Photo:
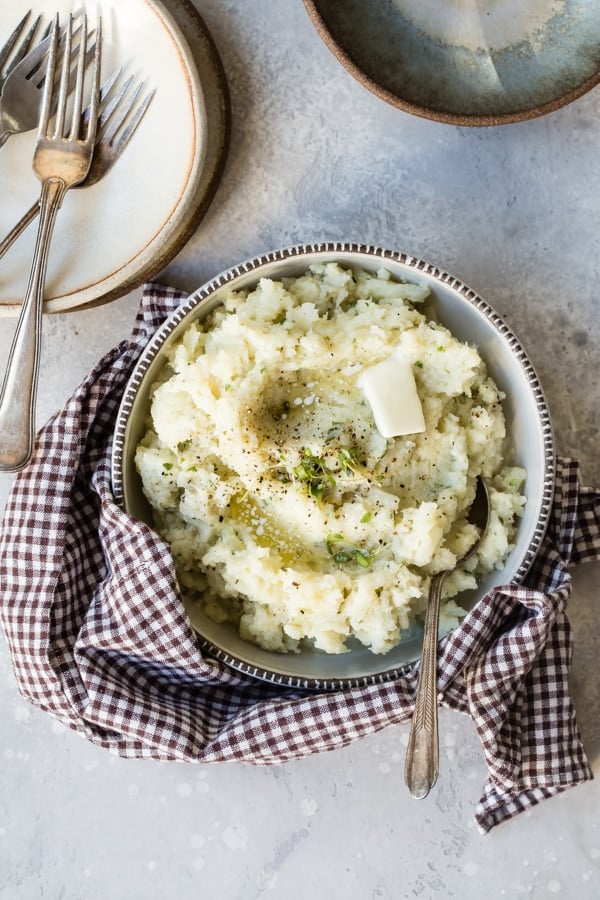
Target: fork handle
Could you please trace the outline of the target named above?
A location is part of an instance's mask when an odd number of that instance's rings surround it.
[[[0,257],[1,259],[14,243],[37,216],[40,210],[40,205],[38,200],[37,200],[22,217],[19,221],[0,243]]]
[[[6,372],[0,393],[0,471],[15,472],[25,467],[29,461],[33,451],[35,416],[35,404],[39,366],[44,285],[46,276],[49,248],[57,213],[61,205],[67,189],[63,180],[54,178],[45,180],[42,185],[40,201],[40,221],[28,284],[9,355]]]
[[[437,655],[439,615],[442,587],[446,572],[442,572],[432,576],[425,619],[422,655],[414,710],[411,725],[405,765],[405,781],[412,795],[419,800],[425,798],[437,780],[439,766],[438,710],[437,709]]]

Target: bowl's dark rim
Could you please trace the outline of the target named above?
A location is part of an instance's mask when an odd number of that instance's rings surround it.
[[[486,127],[525,122],[552,113],[582,97],[600,83],[600,70],[577,87],[546,103],[530,108],[502,114],[455,114],[411,103],[394,93],[384,88],[362,70],[354,61],[347,51],[336,41],[318,9],[318,0],[303,0],[307,12],[318,34],[336,58],[356,80],[372,93],[389,104],[409,114],[446,124],[462,126]]]
[[[113,438],[111,468],[113,494],[117,504],[125,508],[125,495],[123,481],[123,465],[127,424],[141,384],[150,365],[161,349],[166,339],[184,319],[217,290],[240,276],[259,269],[265,265],[313,254],[324,254],[341,259],[345,255],[362,254],[366,257],[386,259],[423,273],[449,287],[482,313],[493,326],[520,364],[533,396],[543,436],[544,458],[544,473],[540,512],[532,538],[510,584],[520,584],[528,572],[545,536],[553,502],[555,479],[555,449],[553,431],[546,399],[537,374],[522,345],[501,316],[473,290],[456,277],[423,260],[399,251],[394,251],[372,245],[335,241],[331,242],[300,244],[279,249],[245,261],[221,273],[192,293],[161,326],[144,349],[126,386],[117,416]],[[261,680],[289,688],[330,691],[381,684],[397,679],[413,665],[411,661],[377,674],[336,678],[311,678],[291,675],[280,671],[263,669],[232,656],[197,632],[200,646],[209,654],[236,670]]]

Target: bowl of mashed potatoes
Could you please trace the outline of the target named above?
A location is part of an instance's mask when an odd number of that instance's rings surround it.
[[[241,671],[285,685],[331,689],[391,679],[419,656],[429,583],[434,573],[448,569],[440,618],[441,634],[457,628],[469,609],[494,586],[523,580],[544,537],[553,493],[554,457],[552,430],[542,388],[519,340],[482,298],[451,275],[406,254],[356,244],[330,243],[294,246],[247,261],[223,273],[193,293],[161,327],[141,355],[123,396],[113,445],[113,489],[128,514],[147,523],[168,542],[184,606],[204,650]],[[480,550],[463,566],[455,565],[478,535],[468,516],[479,476],[487,480],[492,516]]]

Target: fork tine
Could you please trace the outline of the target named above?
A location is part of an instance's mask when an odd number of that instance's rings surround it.
[[[123,130],[116,129],[116,133],[111,137],[111,141],[115,155],[119,156],[135,132],[145,114],[147,109],[155,94],[155,89],[151,89],[145,96],[129,116],[124,116],[120,124],[127,122]],[[136,101],[139,96],[139,90],[136,95]]]
[[[28,57],[30,67],[27,76],[28,79],[36,78],[35,82],[38,88],[42,88],[45,81],[45,74],[44,57],[49,44],[42,41],[41,45],[33,51]],[[79,37],[81,33],[81,27],[79,24],[72,32],[70,60],[71,65],[79,54],[79,46],[75,47],[75,39]],[[69,89],[72,90],[74,86],[77,72],[77,63],[70,66],[69,77]],[[92,61],[95,50],[95,43],[88,48],[86,55],[86,67]],[[66,27],[61,27],[59,34],[59,49],[66,32]],[[93,31],[88,34],[88,42],[95,32]]]
[[[94,141],[97,129],[100,98],[101,80],[101,63],[102,41],[102,19],[98,17],[96,32],[96,42],[93,69],[90,106],[90,113],[89,120],[87,124],[87,141]]]
[[[19,23],[0,50],[0,84],[9,75],[12,70],[22,59],[25,55],[29,47],[40,20],[41,16],[37,17],[33,25],[29,29],[22,41],[13,58],[4,72],[1,71],[11,56],[14,46],[21,35],[24,27],[31,13],[30,9]]]
[[[46,82],[43,90],[39,128],[39,135],[42,136],[47,133],[51,112],[53,88],[55,76],[58,46],[59,16],[55,16],[46,69]]]
[[[100,88],[100,92],[99,109],[96,142],[100,139],[103,125],[113,106],[113,100],[109,99],[114,86],[123,71],[123,67],[121,66],[114,70],[102,84]],[[89,102],[81,116],[81,131],[84,132],[87,128],[89,121],[91,108]]]
[[[70,65],[72,42],[72,15],[69,15],[69,22],[65,38],[65,47],[63,56],[56,114],[55,129],[54,133],[55,137],[64,136],[66,109],[69,90],[68,85],[70,71]],[[85,33],[82,37],[82,44],[85,37]],[[85,21],[83,28],[85,32]]]
[[[134,76],[131,75],[103,107],[100,114],[98,124],[97,140],[106,136],[110,137],[110,128],[114,110],[121,111],[121,118],[128,112],[128,107],[123,112],[122,102],[133,81]],[[104,96],[108,97],[108,91]]]
[[[27,20],[31,14],[31,10],[29,10],[22,19],[12,33],[0,51],[0,69],[3,67],[10,56],[11,52],[23,29]]]
[[[26,55],[18,65],[24,67],[23,74],[25,78],[30,79],[40,70],[42,76],[37,86],[41,87],[44,81],[47,56],[51,40],[52,22],[45,30],[39,43],[31,50]],[[9,74],[12,74],[13,70],[18,67],[15,65],[11,65]]]
[[[102,83],[100,91],[100,103],[101,105],[106,102],[109,95],[117,80],[123,71],[123,66],[119,66],[119,68],[115,69],[107,79]],[[89,116],[89,106],[86,110],[86,112]]]
[[[105,108],[101,117],[91,166],[85,184],[92,185],[102,179],[117,161],[120,157],[134,134],[146,112],[155,92],[151,89],[140,102],[139,97],[144,86],[142,82],[134,92],[133,99],[127,98],[123,100],[123,88],[118,95],[120,101],[116,107],[111,102],[111,110],[107,119]],[[126,86],[132,82],[129,78]]]
[[[29,28],[18,48],[13,55],[13,57],[7,70],[8,75],[13,69],[29,52],[32,46],[33,40],[37,31],[40,22],[42,18],[41,14],[36,17],[36,19]]]
[[[46,27],[43,32],[41,38],[42,36],[42,40],[48,37],[52,34],[53,26],[53,22],[51,21]]]
[[[72,111],[72,120],[69,138],[71,140],[78,136],[82,109],[83,86],[86,64],[87,36],[87,17],[84,16],[82,27],[82,34],[80,42],[77,67],[75,87],[75,92]]]
[[[31,53],[28,57],[29,70],[26,77],[30,80],[37,76],[36,83],[38,87],[42,87],[45,80],[45,58],[53,28],[53,20],[45,29],[39,45]],[[65,33],[65,26],[59,28],[59,48]]]
[[[130,98],[122,106],[106,125],[102,138],[106,141],[118,152],[127,143],[138,126],[155,94],[155,90],[150,90],[140,102],[140,97],[145,86],[143,82],[140,82]]]
[[[25,56],[29,50],[34,36],[42,16],[38,15],[34,22],[29,28],[22,38],[20,43],[16,50],[12,51],[17,41],[21,35],[26,22],[31,14],[30,9],[15,29],[2,49],[0,53],[0,71],[10,58],[10,62],[6,69],[2,74],[2,80],[6,78],[14,68]]]

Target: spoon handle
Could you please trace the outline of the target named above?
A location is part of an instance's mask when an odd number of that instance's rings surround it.
[[[405,767],[405,781],[412,795],[419,800],[425,798],[437,780],[439,765],[439,748],[437,702],[437,655],[439,615],[442,587],[446,572],[442,572],[432,576],[425,619],[421,664],[414,709],[411,725]]]

